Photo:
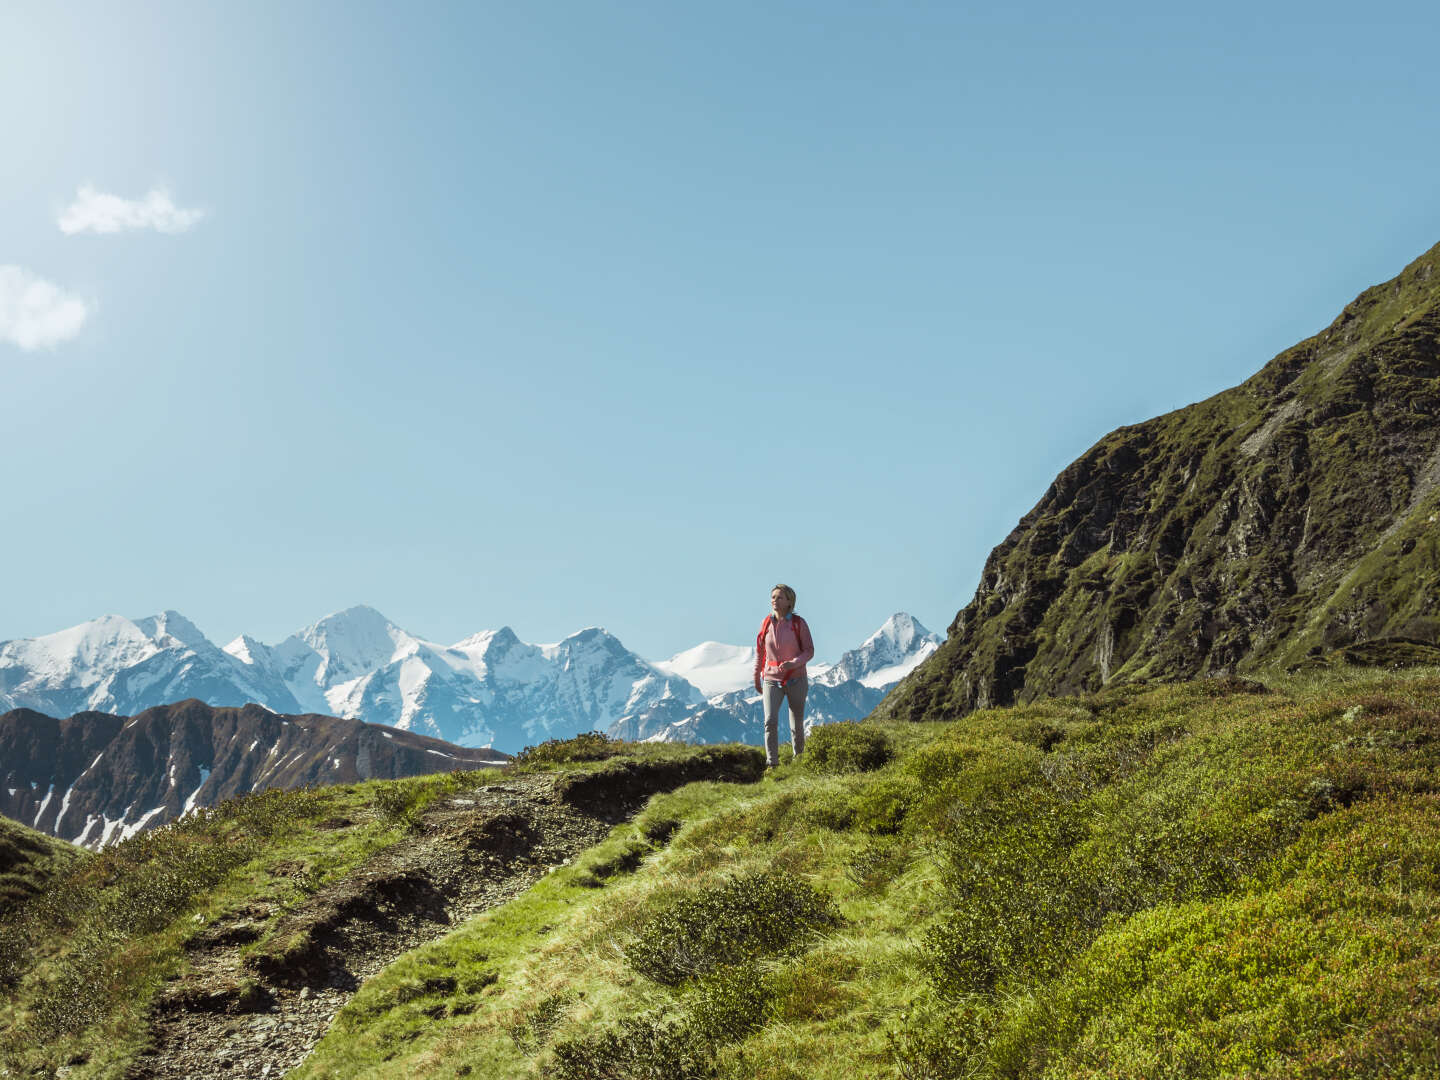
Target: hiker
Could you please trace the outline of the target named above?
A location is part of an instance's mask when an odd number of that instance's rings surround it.
[[[763,695],[766,762],[771,767],[779,766],[778,713],[782,697],[788,702],[792,745],[796,758],[803,752],[805,737],[804,708],[808,687],[807,662],[814,657],[813,637],[805,620],[795,613],[796,591],[788,585],[778,584],[771,591],[771,613],[765,617],[757,637],[754,676],[754,688]]]

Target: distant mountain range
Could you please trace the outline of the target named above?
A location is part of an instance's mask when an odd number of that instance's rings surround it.
[[[326,715],[278,715],[252,703],[240,708],[216,708],[194,699],[150,708],[132,717],[86,711],[60,720],[28,709],[14,709],[0,716],[0,813],[41,831],[84,846],[97,847],[178,818],[194,808],[214,805],[227,798],[274,788],[286,789],[502,765],[506,756],[489,749],[461,748],[410,732]]]
[[[596,729],[630,737],[711,742],[734,738],[758,743],[758,701],[751,690],[752,648],[709,642],[656,664],[642,659],[601,628],[587,628],[551,645],[523,643],[508,627],[480,632],[450,646],[427,641],[396,626],[373,608],[358,606],[324,618],[271,647],[245,634],[221,649],[189,621],[174,611],[138,620],[109,615],[43,637],[0,642],[0,710],[24,708],[59,718],[87,712],[126,716],[190,698],[221,708],[257,704],[279,714],[326,714],[400,728],[466,747],[490,746],[511,753],[544,740]],[[940,639],[903,613],[893,616],[868,640],[833,666],[812,665],[811,722],[858,718],[872,709],[885,690],[938,647]]]

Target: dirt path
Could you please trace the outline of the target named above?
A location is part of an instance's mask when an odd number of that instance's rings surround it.
[[[358,872],[313,894],[300,909],[281,917],[263,952],[253,951],[242,960],[240,947],[259,939],[274,913],[260,904],[210,926],[192,940],[192,971],[164,992],[153,1016],[153,1047],[128,1072],[129,1080],[212,1080],[216,1077],[277,1078],[301,1063],[363,981],[420,944],[440,936],[474,914],[513,898],[549,871],[601,840],[632,806],[604,809],[564,795],[563,788],[550,776],[503,777],[429,808],[417,836],[379,854]]]

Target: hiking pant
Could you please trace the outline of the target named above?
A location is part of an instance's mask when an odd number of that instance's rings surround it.
[[[766,679],[763,683],[765,746],[768,765],[776,765],[779,761],[778,717],[782,698],[787,701],[789,712],[792,747],[797,758],[803,751],[805,738],[804,719],[804,708],[808,687],[808,675],[793,676],[783,687],[779,683]]]

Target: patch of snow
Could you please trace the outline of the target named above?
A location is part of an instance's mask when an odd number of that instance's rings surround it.
[[[201,791],[211,772],[209,768],[201,767],[199,771],[201,774],[200,783],[195,790],[187,799],[181,812],[182,817],[189,814],[195,807]]]
[[[37,826],[54,792],[54,784],[52,783],[49,787],[45,796],[39,805],[31,825]]]
[[[65,791],[54,825],[54,830],[58,836],[60,823],[65,816],[68,810],[68,806],[74,791],[73,785]]]
[[[107,818],[105,831],[100,842],[100,847],[107,846],[111,841],[112,829],[119,834],[114,838],[117,843],[129,838],[141,832],[152,818],[164,810],[163,804],[148,811],[132,824],[126,824],[123,817],[112,822]],[[127,807],[126,818],[129,811]]]
[[[755,652],[753,646],[740,646],[708,641],[676,654],[667,660],[653,663],[654,667],[664,673],[687,681],[698,688],[706,698],[741,689],[752,683]]]
[[[87,816],[85,825],[82,831],[72,842],[78,846],[84,846],[86,843],[91,831],[97,823],[103,823],[105,819],[103,814],[92,814]]]

